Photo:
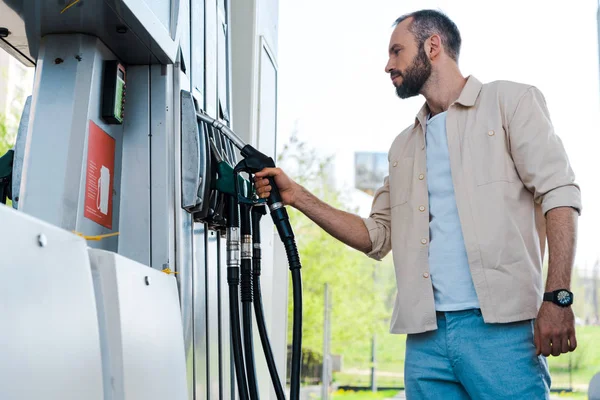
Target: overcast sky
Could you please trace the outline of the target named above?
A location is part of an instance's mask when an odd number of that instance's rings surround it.
[[[598,227],[600,223],[600,92],[598,59],[597,0],[582,0],[563,2],[509,0],[497,1],[369,0],[281,0],[279,32],[279,126],[278,147],[284,145],[296,123],[300,138],[317,147],[325,154],[336,154],[336,180],[343,187],[352,187],[354,151],[370,151],[387,152],[394,137],[412,122],[424,99],[398,100],[388,75],[384,73],[391,26],[398,16],[417,9],[430,8],[442,10],[456,23],[461,32],[463,43],[459,65],[464,75],[472,74],[482,81],[511,80],[537,86],[545,95],[556,130],[563,141],[582,189],[584,209],[580,224],[577,264],[581,267],[591,264],[600,254]]]

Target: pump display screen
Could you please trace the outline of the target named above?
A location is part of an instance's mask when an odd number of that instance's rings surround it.
[[[126,77],[126,70],[124,65],[117,60],[105,60],[103,82],[102,107],[102,118],[109,124],[123,124],[126,92],[125,91],[126,85],[125,81]]]

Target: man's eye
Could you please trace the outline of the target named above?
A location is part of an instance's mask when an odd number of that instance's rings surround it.
[[[398,55],[401,50],[402,49],[396,49],[395,51],[394,49],[394,54],[397,55]]]

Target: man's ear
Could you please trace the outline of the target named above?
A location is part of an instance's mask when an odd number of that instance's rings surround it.
[[[434,60],[436,58],[441,54],[442,50],[442,45],[441,36],[435,34],[426,40],[425,44],[425,51],[430,60]]]

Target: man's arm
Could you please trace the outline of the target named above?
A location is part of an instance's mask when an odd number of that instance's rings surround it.
[[[262,198],[268,198],[271,188],[266,177],[273,176],[281,195],[284,204],[289,205],[298,209],[319,226],[335,238],[352,247],[367,254],[371,252],[373,247],[369,231],[361,217],[332,207],[319,199],[303,187],[292,180],[280,168],[267,168],[255,174],[255,184],[258,195]]]
[[[544,97],[536,87],[530,87],[520,97],[508,126],[511,154],[520,178],[525,186],[533,195],[534,201],[541,204],[541,208],[546,217],[546,228],[549,251],[549,267],[546,287],[548,291],[562,288],[569,289],[571,273],[574,260],[576,239],[577,217],[581,209],[581,200],[580,191],[561,140],[554,131]],[[564,308],[549,302],[543,302],[536,319],[534,340],[538,354],[557,356],[575,349],[576,345],[573,311],[571,307]]]
[[[299,185],[298,196],[293,206],[299,210],[333,237],[354,248],[362,252],[367,253],[371,251],[372,246],[368,231],[362,219],[358,216],[335,208],[322,201],[315,196],[303,187]]]
[[[562,289],[570,290],[572,267],[574,262],[577,237],[577,223],[578,215],[577,211],[569,207],[560,207],[549,210],[547,214],[547,233],[549,252],[548,274],[546,284],[546,292]],[[553,303],[543,302],[536,321],[535,342],[537,354],[558,356],[563,353],[575,350],[577,346],[575,331],[574,314],[571,307],[563,308]]]
[[[574,263],[577,238],[577,231],[578,213],[573,209],[569,207],[560,207],[550,210],[547,214],[547,236],[549,251],[549,258],[548,273],[546,287],[547,292],[563,288],[570,289],[572,267]]]

